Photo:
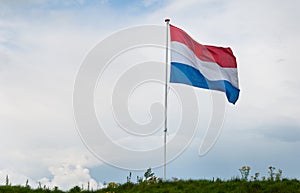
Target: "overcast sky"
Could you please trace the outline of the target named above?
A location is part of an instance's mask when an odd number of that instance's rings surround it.
[[[300,160],[300,77],[298,73],[300,61],[298,51],[300,28],[298,19],[300,15],[298,8],[300,4],[297,0],[280,1],[275,0],[251,1],[229,0],[177,0],[173,1],[145,0],[138,1],[134,0],[119,1],[107,0],[70,0],[64,1],[54,0],[0,0],[0,152],[0,184],[5,184],[5,176],[9,175],[12,184],[25,184],[27,178],[34,188],[39,181],[43,184],[67,189],[76,185],[86,184],[89,180],[94,188],[101,187],[104,182],[115,181],[124,183],[130,170],[114,167],[96,158],[86,147],[77,131],[74,119],[72,102],[74,83],[79,69],[86,56],[97,44],[117,31],[128,27],[144,25],[165,25],[164,18],[171,18],[171,23],[185,30],[196,40],[204,44],[231,47],[237,59],[241,95],[236,105],[226,104],[226,112],[221,134],[212,149],[205,155],[200,157],[198,150],[211,117],[211,93],[200,89],[195,91],[199,100],[201,122],[192,142],[181,155],[168,164],[167,175],[168,179],[175,177],[184,179],[215,178],[229,179],[239,175],[238,169],[245,164],[252,167],[252,173],[259,172],[266,177],[269,164],[281,169],[285,178],[300,178],[299,164]],[[147,121],[147,110],[139,104],[141,98],[155,92],[157,88],[150,85],[141,90],[149,89],[149,93],[136,92],[129,103],[133,105],[131,115],[140,122]],[[133,148],[137,146],[128,136],[119,135],[117,124],[109,122],[110,127],[108,133],[123,145]],[[170,125],[169,138],[176,134],[176,121],[179,115],[173,110],[169,119]],[[157,132],[154,136],[147,137],[147,148],[162,142],[162,132]],[[156,49],[143,59],[151,60],[151,54],[155,60],[165,60],[158,53],[164,54],[164,50]],[[147,99],[156,102],[164,102],[159,93]],[[162,167],[153,169],[157,176],[162,177]],[[133,171],[133,182],[137,175],[142,175],[144,171]],[[129,158],[122,154],[120,162],[126,162]],[[124,62],[136,56],[129,54]],[[139,142],[139,148],[145,147]],[[97,112],[102,110],[96,107]],[[176,103],[172,108],[177,108]]]

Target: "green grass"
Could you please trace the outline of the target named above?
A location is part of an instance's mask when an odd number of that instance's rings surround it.
[[[250,193],[300,193],[300,180],[291,180],[285,179],[278,181],[247,181],[236,179],[232,180],[226,181],[216,180],[218,181],[202,180],[191,180],[171,182],[172,181],[163,182],[159,182],[151,184],[145,182],[139,183],[141,184],[127,183],[123,184],[116,187],[110,187],[94,191],[80,190],[80,187],[75,187],[66,192],[74,193],[78,192],[87,193],[93,192],[98,193],[144,193],[144,192],[151,193],[187,193],[185,192],[194,193]],[[45,189],[31,189],[30,187],[14,186],[0,186],[0,193],[63,193],[65,192],[57,189],[53,190]]]

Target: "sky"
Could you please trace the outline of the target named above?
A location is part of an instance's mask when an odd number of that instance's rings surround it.
[[[68,0],[64,1],[52,0],[0,0],[0,152],[0,184],[4,184],[7,174],[11,183],[24,185],[27,179],[32,187],[37,187],[39,183],[51,187],[57,186],[63,189],[68,189],[76,185],[86,187],[89,181],[94,189],[102,187],[104,183],[112,181],[124,183],[130,171],[133,175],[132,181],[136,182],[136,176],[142,176],[147,167],[153,167],[153,170],[158,177],[163,177],[163,168],[154,164],[163,157],[147,157],[146,167],[143,158],[136,156],[121,155],[117,158],[100,159],[88,148],[74,117],[73,96],[74,86],[83,63],[96,46],[116,32],[135,26],[153,25],[165,27],[164,18],[170,18],[172,24],[182,28],[196,40],[204,44],[231,47],[237,59],[239,76],[240,96],[236,105],[225,103],[225,115],[219,136],[213,146],[205,155],[199,156],[199,148],[212,117],[212,96],[214,92],[199,89],[193,90],[196,95],[200,119],[192,139],[181,152],[173,145],[169,150],[177,155],[167,164],[167,178],[194,179],[210,179],[215,178],[228,179],[239,176],[239,168],[245,165],[251,166],[251,175],[258,171],[263,176],[268,176],[267,170],[270,165],[283,170],[283,177],[300,179],[300,170],[298,166],[300,155],[298,148],[300,144],[300,78],[298,74],[300,59],[298,52],[300,28],[298,21],[300,14],[297,9],[300,3],[296,0],[280,1],[275,0],[251,1],[229,0],[188,0],[184,1],[132,0],[121,1],[105,0]],[[119,125],[111,115],[111,107],[102,105],[111,105],[99,99],[105,95],[110,96],[111,86],[116,86],[121,74],[134,64],[146,61],[157,61],[163,64],[165,51],[161,48],[145,47],[139,50],[127,51],[111,61],[105,81],[99,78],[95,94],[95,108],[97,116],[105,116],[102,125],[112,140],[130,149],[147,150],[161,146],[163,142],[163,134],[162,129],[147,137],[139,138],[120,131]],[[148,113],[152,103],[163,103],[163,85],[151,83],[141,85],[127,100],[131,117],[138,122],[143,123],[161,115],[161,109]],[[169,95],[169,140],[179,135],[178,128],[180,117],[180,102],[175,92],[178,87],[189,93],[192,88],[175,85]],[[104,146],[99,149],[109,152],[111,147]],[[123,67],[118,70],[114,66],[124,62]],[[124,98],[116,97],[117,102],[124,102]],[[163,33],[159,37],[163,41],[165,37]],[[140,73],[131,72],[134,77]],[[126,170],[125,164],[131,165]],[[112,44],[110,48],[118,45]]]

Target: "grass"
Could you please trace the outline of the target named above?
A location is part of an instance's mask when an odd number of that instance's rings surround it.
[[[293,180],[285,179],[278,181],[248,181],[237,179],[225,181],[218,180],[214,181],[208,180],[190,180],[182,181],[184,180],[174,181],[160,182],[152,183],[142,182],[138,184],[131,183],[127,183],[117,186],[111,187],[109,186],[106,188],[94,191],[81,190],[79,187],[75,187],[65,192],[74,193],[80,193],[78,192],[87,193],[145,193],[143,192],[152,193],[187,193],[185,192],[194,193],[251,193],[300,193],[300,181],[295,179]],[[3,193],[66,193],[56,188],[52,190],[40,188],[36,189],[31,189],[28,185],[27,187],[19,186],[0,186],[0,192]]]
[[[264,176],[260,178],[258,172],[248,180],[251,168],[248,166],[244,166],[239,169],[242,178],[234,178],[230,180],[178,180],[174,178],[173,181],[163,181],[155,176],[150,167],[145,173],[143,177],[137,177],[137,183],[131,183],[131,171],[127,177],[127,183],[121,185],[113,182],[108,183],[107,187],[99,190],[82,190],[80,187],[76,186],[67,191],[62,191],[55,187],[54,189],[50,189],[44,186],[44,189],[40,183],[38,189],[32,189],[28,184],[28,179],[25,186],[11,186],[9,180],[8,176],[6,176],[6,186],[0,186],[0,193],[145,193],[143,192],[152,193],[228,193],[300,193],[300,181],[296,179],[282,179],[282,170],[278,168],[278,172],[275,171],[276,168],[272,166],[268,166],[269,172],[268,170],[269,178]]]

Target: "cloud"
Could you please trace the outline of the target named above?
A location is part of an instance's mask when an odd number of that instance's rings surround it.
[[[276,124],[272,123],[271,120],[265,120],[263,124],[257,128],[251,131],[255,133],[265,137],[266,139],[285,143],[291,143],[291,144],[295,143],[300,142],[300,127],[299,123],[297,119],[294,119],[288,116],[289,117],[277,117],[276,122]]]
[[[52,178],[47,178],[45,177],[39,180],[40,181],[42,185],[46,185],[48,187],[52,188],[56,186],[63,190],[68,190],[74,186],[78,186],[86,190],[88,189],[92,190],[96,190],[104,187],[103,183],[99,183],[94,179],[90,176],[89,169],[87,168],[83,168],[82,166],[78,165],[73,165],[67,164],[59,167],[55,167],[51,166],[50,165],[49,170],[52,176]]]
[[[38,188],[39,186],[52,189],[55,187],[57,187],[62,190],[68,190],[73,187],[78,186],[86,190],[89,188],[91,190],[95,190],[100,189],[104,187],[104,185],[91,177],[89,169],[84,167],[80,165],[66,164],[58,166],[49,166],[48,170],[49,170],[51,177],[44,177],[40,179],[34,180],[30,176],[23,174],[18,170],[8,169],[4,169],[0,170],[0,179],[6,179],[8,176],[9,184],[14,185],[18,185],[25,186],[26,184],[33,188]]]
[[[0,169],[0,173],[1,185],[3,185],[7,182],[3,181],[7,179],[5,178],[8,177],[9,183],[9,184],[16,185],[20,185],[25,186],[28,179],[28,185],[30,185],[32,187],[37,187],[37,185],[36,181],[25,175],[20,173],[19,171],[7,169]]]
[[[284,125],[280,126],[276,125],[276,126],[264,128],[262,131],[263,132],[265,137],[272,139],[274,139],[286,142],[295,142],[300,141],[300,126],[294,126]]]

